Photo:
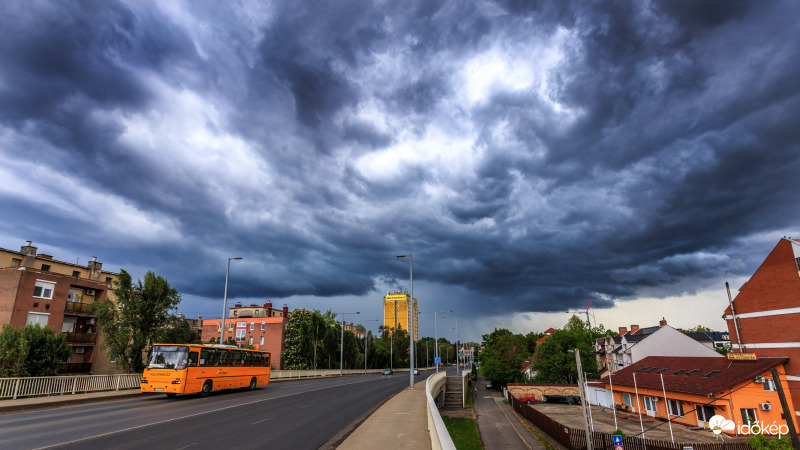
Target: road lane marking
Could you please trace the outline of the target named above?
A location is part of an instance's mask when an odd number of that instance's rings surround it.
[[[302,392],[295,393],[237,404],[202,412],[192,414],[180,417],[176,417],[164,420],[113,431],[59,443],[40,447],[37,449],[44,449],[67,445],[96,438],[98,438],[151,426],[163,424],[175,421],[217,412],[272,400],[284,398],[303,394],[333,388],[375,381],[377,379],[368,379],[370,380],[359,381],[314,389]]]
[[[250,425],[255,425],[272,419],[272,417],[271,417],[269,418],[268,418],[254,422]]]
[[[306,405],[300,408],[301,409],[303,409],[311,406],[314,404],[309,404],[307,405]]]

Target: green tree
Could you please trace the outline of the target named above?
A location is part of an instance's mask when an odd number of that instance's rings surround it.
[[[95,304],[94,310],[104,339],[104,346],[112,359],[116,359],[116,364],[128,373],[140,372],[144,369],[143,353],[154,341],[157,334],[169,322],[171,314],[175,312],[181,299],[180,294],[168,284],[167,280],[149,271],[145,274],[144,281],[140,280],[134,284],[129,273],[122,269],[114,283],[113,296],[116,302],[109,297],[103,301]]]
[[[66,342],[66,337],[61,333],[56,333],[48,325],[43,328],[38,325],[27,325],[19,331],[6,323],[0,333],[0,377],[54,376],[58,373],[61,363],[67,360],[70,355],[70,347]]]
[[[686,333],[698,333],[713,332],[713,330],[708,327],[701,325],[700,325],[695,326],[695,327],[683,330],[685,334]]]
[[[535,352],[536,342],[545,334],[542,332],[537,333],[533,332],[529,332],[525,337],[527,351],[531,354]]]
[[[532,368],[536,373],[533,381],[540,383],[573,384],[578,381],[577,367],[574,354],[569,350],[579,349],[582,368],[589,378],[598,377],[593,342],[596,337],[603,336],[602,325],[592,329],[576,316],[572,317],[563,329],[555,331],[539,345],[536,348],[532,362]]]
[[[176,316],[170,316],[167,320],[166,324],[159,330],[154,339],[154,342],[178,344],[186,344],[201,343],[200,335],[194,330],[190,326],[186,321]]]
[[[519,334],[514,334],[506,329],[496,329],[491,333],[483,336],[483,343],[484,349],[480,356],[481,363],[484,376],[496,386],[500,386],[520,379],[520,369],[528,355],[525,337]]]

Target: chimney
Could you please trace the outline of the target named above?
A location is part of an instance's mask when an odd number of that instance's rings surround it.
[[[95,280],[99,279],[102,266],[102,263],[97,263],[97,256],[93,256],[91,261],[87,265],[90,271],[89,279]]]
[[[667,322],[663,316],[662,319],[659,323],[659,326],[662,327],[668,324],[667,323]]]
[[[241,303],[236,303],[234,307],[236,308],[240,308],[242,306]]]
[[[631,325],[631,333],[636,333],[639,329],[640,327],[637,325]]]
[[[619,335],[623,335],[627,333],[627,327],[619,327]]]
[[[287,305],[284,305],[283,308],[283,317],[288,317],[289,309]]]
[[[267,301],[264,305],[265,308],[272,308],[272,303],[271,301]]]
[[[202,323],[202,318],[199,314],[197,317],[197,321]]]
[[[27,267],[31,267],[35,264],[35,260],[37,251],[37,248],[32,246],[32,241],[26,241],[26,245],[21,248],[20,252],[25,254],[25,258],[21,266]]]

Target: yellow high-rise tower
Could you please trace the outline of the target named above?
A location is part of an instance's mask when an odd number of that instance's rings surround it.
[[[407,331],[411,328],[408,315],[408,303],[411,296],[407,293],[398,292],[387,294],[384,298],[384,327],[402,329]],[[417,299],[413,299],[412,305],[413,309],[412,315],[414,322],[414,341],[418,340],[419,333],[418,324],[418,318]]]

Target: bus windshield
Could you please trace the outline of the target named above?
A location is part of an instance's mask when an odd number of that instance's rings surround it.
[[[147,368],[168,369],[184,369],[187,364],[188,347],[176,346],[153,345],[149,358]]]

